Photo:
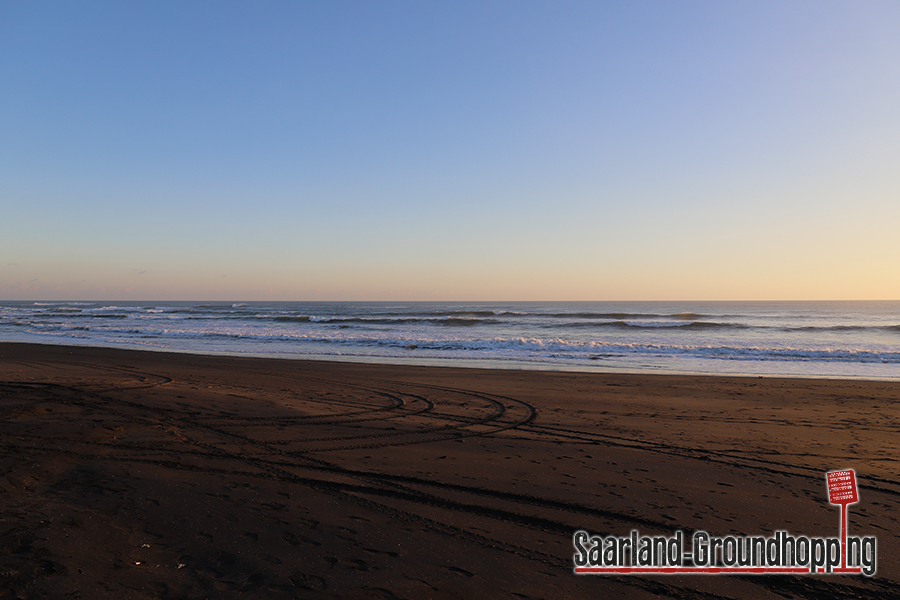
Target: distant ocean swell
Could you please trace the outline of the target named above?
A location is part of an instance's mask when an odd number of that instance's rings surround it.
[[[311,323],[341,325],[405,325],[462,326],[495,325],[505,322],[499,318],[471,317],[455,316],[473,313],[458,311],[453,315],[431,315],[363,317],[263,314],[241,314],[236,311],[213,313],[209,311],[144,309],[140,312],[97,313],[80,309],[61,309],[55,308],[33,317],[28,323],[20,320],[8,320],[0,325],[56,324],[58,320],[109,319],[176,320],[229,321],[270,321],[278,323]],[[772,329],[790,332],[875,332],[880,331],[900,333],[900,325],[815,325],[793,326],[720,322],[695,320],[683,315],[668,315],[669,320],[659,319],[667,315],[607,313],[588,316],[583,314],[573,315],[569,322],[558,322],[562,315],[516,315],[520,317],[530,317],[538,326],[550,329],[579,328],[583,329],[670,328],[699,329]],[[104,307],[108,309],[121,309],[121,307]],[[698,320],[702,315],[694,315]]]

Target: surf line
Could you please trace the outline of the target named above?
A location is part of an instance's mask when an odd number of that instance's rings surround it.
[[[671,536],[642,536],[638,530],[632,530],[628,536],[608,536],[592,535],[583,530],[576,531],[573,536],[575,574],[711,574],[777,574],[781,575],[822,574],[861,574],[868,577],[875,575],[877,568],[877,540],[875,536],[847,536],[847,505],[859,502],[855,473],[851,468],[825,473],[830,503],[841,505],[840,537],[822,537],[794,536],[784,530],[774,531],[770,537],[738,535],[715,536],[703,530],[695,531],[691,537],[691,549],[687,553],[684,548],[685,535],[679,529]]]

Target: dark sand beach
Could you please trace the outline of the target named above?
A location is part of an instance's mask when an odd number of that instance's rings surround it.
[[[0,598],[697,598],[900,598],[900,434],[900,382],[725,377],[594,374],[377,365],[230,357],[5,343],[0,348]],[[840,510],[827,502],[825,471],[855,468],[861,501],[849,508],[849,534],[878,537],[878,571],[874,577],[837,575],[771,576],[589,576],[573,574],[573,531],[581,529],[604,535],[666,535],[703,529],[715,534],[838,536]]]

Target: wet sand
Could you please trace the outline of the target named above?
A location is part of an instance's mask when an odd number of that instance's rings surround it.
[[[397,366],[229,357],[0,343],[0,598],[585,598],[900,598],[900,383],[773,378],[587,374]],[[573,532],[579,528],[603,535],[671,535],[675,530],[770,536],[776,529],[807,536],[838,536],[839,508],[827,503],[824,472],[843,468],[856,469],[861,502],[849,507],[849,534],[878,536],[878,573],[873,577],[837,575],[795,576],[590,576],[573,574]]]

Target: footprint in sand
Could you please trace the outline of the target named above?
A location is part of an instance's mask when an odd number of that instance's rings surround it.
[[[296,570],[289,578],[292,584],[296,587],[300,589],[316,591],[322,591],[326,589],[326,583],[322,578],[304,573]]]
[[[443,570],[452,573],[468,578],[474,577],[474,574],[468,571],[454,566],[448,567],[443,567]]]

